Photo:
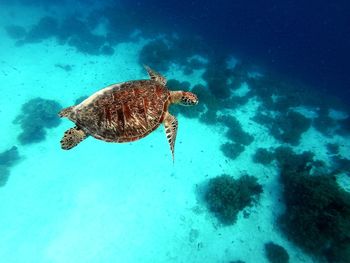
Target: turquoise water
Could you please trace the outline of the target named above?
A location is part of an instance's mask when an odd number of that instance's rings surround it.
[[[291,76],[280,75],[255,61],[237,57],[234,52],[214,52],[205,40],[184,32],[164,30],[154,33],[151,25],[126,16],[119,5],[105,8],[109,3],[68,5],[45,2],[20,1],[16,4],[1,4],[0,14],[0,78],[1,82],[0,111],[1,126],[0,161],[0,262],[65,262],[240,262],[305,262],[348,262],[350,201],[349,188],[350,153],[349,132],[349,108],[339,97],[316,89]],[[143,139],[128,143],[109,143],[89,137],[69,151],[62,150],[60,144],[64,132],[75,125],[67,119],[59,119],[58,112],[63,108],[74,105],[103,88],[114,83],[149,78],[142,64],[147,64],[167,78],[169,90],[189,90],[198,95],[199,104],[191,107],[172,105],[169,110],[179,121],[173,162],[163,125]]]

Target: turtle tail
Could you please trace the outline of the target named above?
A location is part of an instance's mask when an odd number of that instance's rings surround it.
[[[70,113],[71,115],[72,109],[74,106],[71,106],[63,109],[58,113],[59,117],[69,117]]]

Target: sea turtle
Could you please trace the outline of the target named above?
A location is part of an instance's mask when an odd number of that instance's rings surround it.
[[[60,117],[66,117],[75,123],[76,126],[66,131],[61,141],[61,145],[62,149],[68,150],[74,147],[90,135],[98,139],[109,142],[131,142],[142,138],[154,131],[162,122],[164,124],[167,138],[170,145],[173,159],[174,159],[174,147],[178,125],[177,119],[168,112],[169,105],[173,103],[188,106],[197,104],[198,100],[196,95],[190,92],[182,91],[169,91],[166,86],[166,79],[146,65],[145,67],[151,79],[129,81],[108,86],[95,93],[77,105],[63,109],[59,114]]]

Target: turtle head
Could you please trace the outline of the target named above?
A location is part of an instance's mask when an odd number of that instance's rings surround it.
[[[193,93],[192,92],[180,91],[173,91],[175,92],[171,92],[171,99],[173,103],[179,104],[185,106],[190,106],[197,105],[199,101],[198,100],[197,96]]]

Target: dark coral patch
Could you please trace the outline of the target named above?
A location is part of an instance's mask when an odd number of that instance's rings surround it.
[[[1,153],[0,154],[0,165],[7,166],[5,167],[10,167],[14,165],[20,160],[20,156],[18,150],[19,149],[15,146],[12,147],[12,148]]]
[[[270,263],[288,263],[289,261],[289,256],[287,251],[283,247],[272,242],[269,242],[265,244],[265,250],[266,256]]]
[[[19,40],[16,44],[22,44],[42,41],[49,38],[54,37],[56,38],[59,44],[67,44],[76,48],[79,52],[96,55],[100,54],[111,55],[115,52],[112,47],[105,44],[106,38],[103,36],[93,34],[89,28],[86,22],[73,16],[67,17],[61,22],[58,21],[54,18],[49,16],[45,16],[26,33],[23,39]]]
[[[341,120],[338,122],[340,127],[337,130],[337,134],[342,135],[348,136],[350,133],[350,117],[347,118],[343,120]]]
[[[282,113],[274,117],[273,117],[267,113],[258,112],[252,119],[254,121],[264,126],[269,129],[270,133],[274,138],[283,142],[288,143],[292,145],[298,145],[300,141],[302,134],[308,130],[311,125],[311,120],[307,118],[303,115],[297,112],[293,111],[289,111],[286,113]]]
[[[274,154],[276,159],[278,163],[281,168],[286,167],[292,166],[297,167],[304,165],[306,162],[307,164],[313,162],[314,155],[311,151],[306,151],[300,154],[295,154],[297,153],[293,152],[292,148],[284,146],[280,146],[275,149],[275,153]]]
[[[246,146],[250,144],[254,141],[254,137],[250,134],[244,131],[241,126],[239,122],[236,118],[232,116],[224,115],[219,118],[219,121],[228,127],[228,130],[226,134],[226,137],[230,140],[239,144],[245,145]]]
[[[254,137],[248,133],[243,130],[244,129],[239,129],[229,128],[229,129],[226,134],[226,137],[231,140],[237,143],[247,146],[251,144],[254,140]]]
[[[110,56],[114,54],[115,51],[114,50],[111,46],[107,45],[105,45],[101,47],[101,54]]]
[[[30,29],[26,35],[24,42],[30,42],[28,43],[34,42],[38,42],[48,38],[53,37],[57,34],[58,30],[58,23],[54,18],[49,16],[44,16],[46,17],[41,18],[38,24],[34,25],[31,30]]]
[[[60,124],[60,120],[58,116],[58,112],[62,109],[61,105],[57,102],[53,100],[49,100],[40,98],[35,98],[25,103],[22,107],[21,112],[16,118],[13,122],[20,125],[22,129],[22,131],[18,137],[21,144],[29,144],[39,142],[45,139],[46,133],[45,128],[51,128],[56,127]]]
[[[212,110],[207,110],[205,113],[201,114],[199,118],[200,122],[210,125],[215,125],[217,122],[217,115],[216,111]]]
[[[333,174],[348,173],[350,176],[350,160],[339,155],[336,155],[332,157],[333,165],[332,170],[333,168]]]
[[[255,116],[251,118],[254,121],[259,124],[263,126],[265,126],[270,129],[272,127],[274,120],[275,119],[268,114],[269,113],[264,113],[259,110],[255,115]]]
[[[184,66],[184,70],[183,70],[185,75],[187,75],[192,74],[194,70],[196,70],[204,68],[207,65],[198,59],[196,58],[192,58],[190,59],[189,59],[187,64]]]
[[[10,171],[9,168],[3,165],[0,165],[0,187],[5,186],[8,180],[10,175]]]
[[[191,59],[194,55],[198,55],[202,54],[204,49],[202,46],[202,42],[194,37],[188,38],[190,37],[183,36],[180,38],[173,36],[168,35],[161,39],[155,39],[147,43],[142,49],[139,55],[139,60],[140,64],[145,64],[159,71],[167,71],[171,64],[177,64],[183,69],[186,74],[189,74],[195,69],[199,67],[195,64],[193,68],[191,66],[193,59]]]
[[[315,119],[314,119],[312,123],[313,127],[324,135],[330,137],[333,135],[333,131],[334,131],[337,124],[337,122],[333,119],[328,116],[328,112],[327,114],[319,114],[319,116]]]
[[[169,90],[174,90],[172,91],[181,90],[186,91],[190,89],[191,84],[189,82],[185,81],[181,82],[175,79],[169,79],[166,85]]]
[[[253,160],[255,163],[259,163],[264,165],[268,165],[269,164],[274,160],[275,156],[274,152],[272,152],[266,149],[262,148],[258,148],[253,156]]]
[[[173,55],[170,48],[166,43],[165,41],[159,40],[154,40],[145,45],[142,49],[139,56],[139,60],[140,64],[148,65],[150,67],[158,70],[159,71],[167,71],[169,68],[172,58]]]
[[[224,57],[219,57],[215,58],[212,58],[207,66],[206,70],[203,75],[203,78],[207,83],[208,88],[215,97],[220,99],[224,99],[229,97],[230,95],[230,89],[228,83],[228,79],[230,76],[231,72],[227,67],[226,62],[226,58]]]
[[[241,211],[257,202],[259,196],[263,191],[262,186],[257,182],[257,178],[253,176],[245,175],[237,179],[225,174],[220,176],[210,179],[203,192],[205,204],[211,212],[215,214],[215,215],[222,224],[229,225],[234,224],[237,218],[237,214]]]
[[[311,120],[299,113],[294,111],[288,111],[287,113],[281,114],[275,118],[271,118],[267,117],[266,119],[267,123],[267,127],[275,138],[285,143],[288,143],[292,145],[298,145],[300,141],[302,134],[308,130],[311,125]],[[261,118],[263,115],[258,116]]]
[[[350,194],[342,189],[340,187],[333,176],[329,174],[317,175],[311,175],[312,161],[309,161],[310,153],[306,156],[289,153],[292,158],[282,158],[281,167],[281,181],[284,187],[283,196],[286,206],[285,212],[279,219],[279,225],[286,236],[292,241],[298,245],[305,251],[314,255],[328,262],[350,262],[349,252],[350,246],[349,238],[350,236],[350,224],[349,220],[350,214]]]
[[[220,148],[224,155],[232,160],[234,160],[245,150],[245,146],[241,144],[237,143],[233,142],[235,143],[226,143],[222,145],[221,146]]]
[[[337,155],[339,152],[339,145],[334,143],[328,143],[326,146],[328,154],[335,155]]]
[[[1,153],[0,154],[0,187],[5,185],[10,175],[10,171],[11,167],[18,163],[18,162],[21,158],[19,154],[18,149],[15,145],[11,148]]]

